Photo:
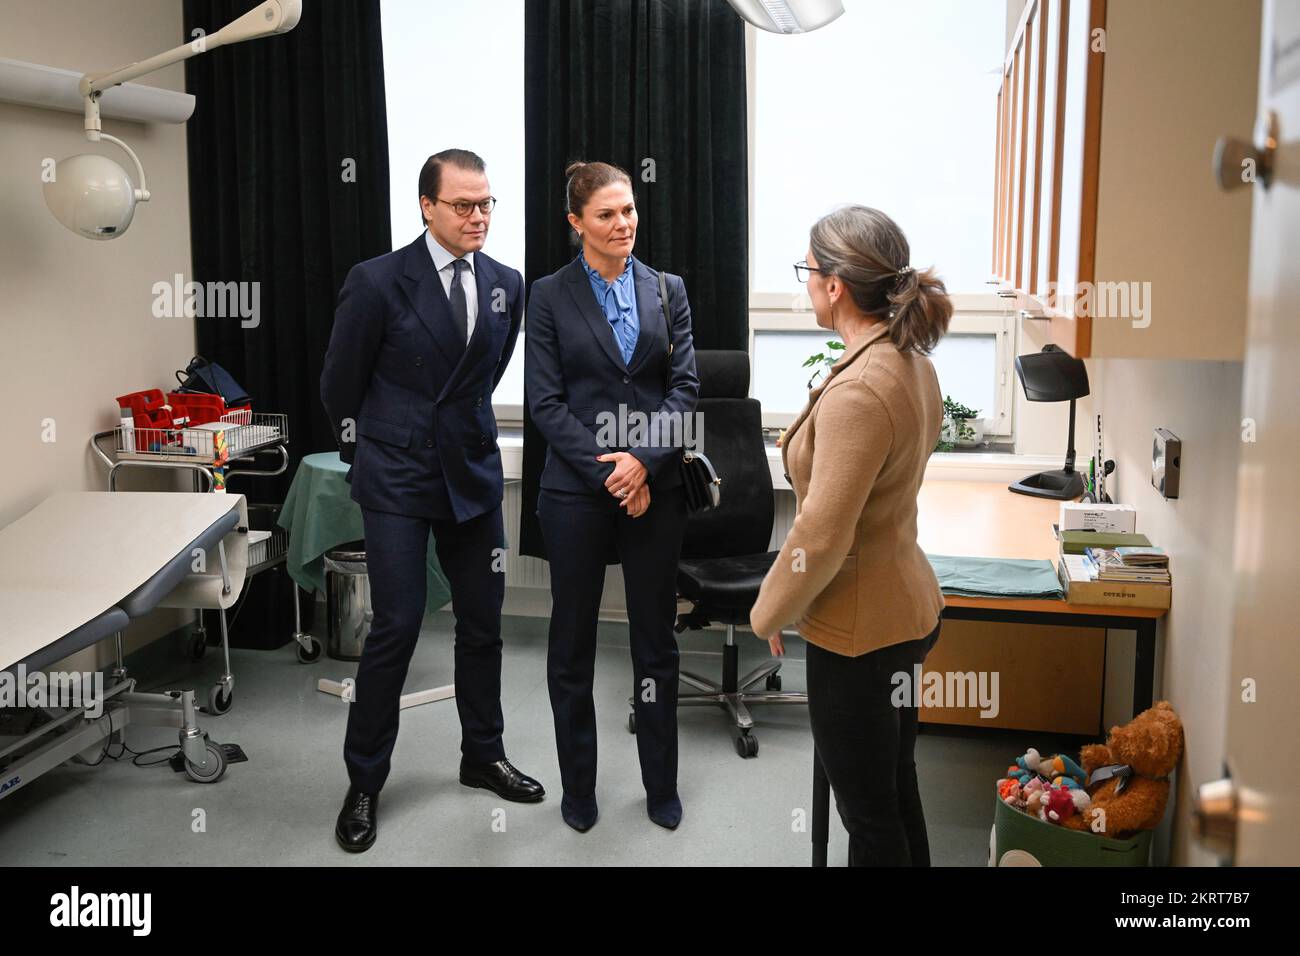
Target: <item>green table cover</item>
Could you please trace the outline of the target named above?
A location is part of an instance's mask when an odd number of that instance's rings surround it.
[[[346,476],[349,466],[341,461],[336,451],[305,456],[298,467],[278,520],[279,525],[290,532],[287,565],[289,576],[306,591],[325,591],[324,554],[330,549],[365,538],[361,509],[351,498]],[[439,564],[431,534],[427,558],[428,573],[426,610],[432,612],[445,606],[450,600],[449,586]]]
[[[942,591],[953,596],[1040,599],[1065,599],[1065,593],[1050,560],[1038,560],[938,555],[927,554],[928,558],[934,570]]]

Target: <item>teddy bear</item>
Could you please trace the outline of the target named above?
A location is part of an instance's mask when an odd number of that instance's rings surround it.
[[[1060,822],[1067,828],[1084,831],[1091,830],[1113,838],[1124,839],[1141,830],[1155,828],[1163,817],[1170,790],[1169,776],[1181,757],[1184,742],[1182,722],[1168,701],[1160,701],[1123,726],[1112,727],[1106,743],[1085,746],[1081,752],[1082,769],[1088,774],[1091,808],[1085,812],[1067,817]],[[1101,774],[1094,780],[1094,774],[1100,768],[1118,768]]]

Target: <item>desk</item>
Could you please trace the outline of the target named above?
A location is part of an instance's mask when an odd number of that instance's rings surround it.
[[[1013,494],[1002,484],[965,481],[931,481],[923,484],[918,499],[918,542],[928,554],[1055,560],[1060,548],[1051,527],[1059,517],[1059,502]],[[1154,678],[1156,621],[1168,612],[1162,609],[1102,607],[1070,604],[1063,600],[1038,600],[945,596],[944,619],[1132,630],[1136,632],[1133,702],[1133,715],[1152,706]],[[812,827],[813,866],[825,866],[829,819],[829,784],[814,750]]]

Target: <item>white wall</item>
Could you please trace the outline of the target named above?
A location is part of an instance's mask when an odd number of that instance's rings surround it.
[[[1190,836],[1190,816],[1195,783],[1218,778],[1225,753],[1229,657],[1233,600],[1232,556],[1234,539],[1237,469],[1241,447],[1242,363],[1115,359],[1090,362],[1100,394],[1109,452],[1117,462],[1112,497],[1137,506],[1138,529],[1170,554],[1174,584],[1172,608],[1162,627],[1161,654],[1157,661],[1158,696],[1172,701],[1185,725],[1186,753],[1179,769],[1173,850],[1173,863],[1214,866],[1215,859],[1195,845]],[[1152,433],[1156,425],[1167,428],[1183,440],[1182,483],[1179,499],[1165,501],[1150,483]]]
[[[111,145],[86,142],[79,115],[0,103],[0,223],[0,408],[0,527],[12,522],[56,490],[104,490],[107,474],[86,448],[91,434],[112,427],[117,421],[115,395],[166,384],[195,351],[193,320],[152,318],[153,283],[191,270],[185,128],[104,120],[104,129],[128,142],[142,158],[153,200],[138,209],[129,231],[115,240],[95,243],[68,232],[49,214],[42,197],[42,160],[98,151],[129,167],[127,156]],[[171,0],[143,0],[113,5],[112,16],[95,0],[0,0],[0,56],[80,71],[99,71],[123,65],[175,46],[183,40],[181,5]],[[175,65],[139,82],[183,91],[183,66]],[[174,627],[175,611],[142,623],[144,630]],[[42,441],[46,420],[53,421],[55,441]]]

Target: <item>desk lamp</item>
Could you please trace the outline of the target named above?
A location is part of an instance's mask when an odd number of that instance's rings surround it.
[[[1075,500],[1085,491],[1082,475],[1074,470],[1075,456],[1074,438],[1076,411],[1075,400],[1090,394],[1085,364],[1054,345],[1048,344],[1040,352],[1017,356],[1014,365],[1028,401],[1037,402],[1070,401],[1066,459],[1062,469],[1046,471],[1030,475],[1008,486],[1011,492],[1032,496],[1060,500]]]

